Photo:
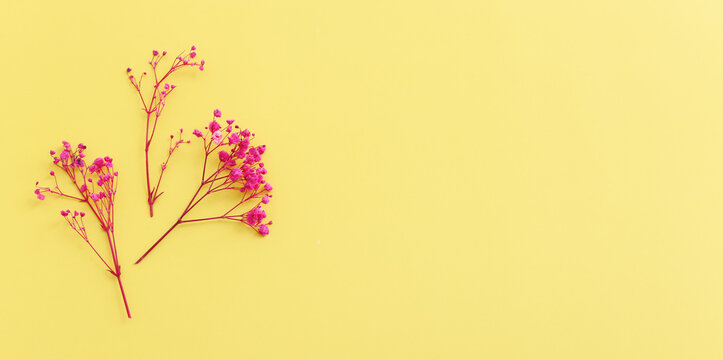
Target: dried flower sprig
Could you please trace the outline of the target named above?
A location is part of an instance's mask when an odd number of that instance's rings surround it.
[[[266,150],[266,146],[250,146],[250,142],[256,136],[247,129],[241,130],[238,125],[232,125],[235,120],[227,120],[225,128],[216,120],[221,117],[221,111],[216,109],[213,114],[213,119],[206,128],[205,133],[197,129],[192,132],[197,138],[202,139],[204,146],[204,154],[203,169],[199,186],[176,222],[136,261],[136,265],[145,258],[164,238],[180,224],[203,221],[216,220],[230,220],[240,222],[249,226],[263,236],[268,235],[272,221],[264,222],[266,214],[261,204],[268,204],[272,195],[268,194],[273,188],[263,177],[268,173],[260,159]],[[210,195],[222,192],[231,194],[238,199],[235,205],[220,215],[211,217],[187,219],[186,217],[193,208]],[[250,210],[240,213],[239,208],[250,201],[253,205]],[[209,159],[215,153],[219,160],[216,165],[212,165]]]
[[[145,166],[147,198],[151,218],[153,214],[153,204],[164,193],[159,191],[162,176],[177,145],[186,142],[178,142],[171,150],[168,157],[161,167],[161,171],[155,186],[151,186],[153,182],[150,175],[149,152],[159,119],[165,107],[167,98],[177,86],[166,82],[169,76],[179,70],[189,67],[196,67],[200,70],[204,71],[205,60],[196,61],[196,47],[192,46],[189,52],[182,52],[175,57],[170,67],[165,73],[159,72],[158,65],[167,55],[167,51],[160,52],[156,50],[151,51],[153,55],[148,63],[151,67],[153,79],[152,92],[150,99],[142,93],[142,82],[144,77],[149,75],[145,71],[138,79],[134,76],[130,67],[125,70],[131,84],[139,95],[146,118],[145,145]]]
[[[89,240],[85,220],[86,214],[81,211],[62,210],[61,214],[71,227],[89,246],[108,270],[117,280],[128,318],[132,317],[130,311],[121,279],[121,268],[119,263],[115,237],[114,233],[115,197],[118,185],[118,172],[113,170],[113,159],[107,156],[103,158],[97,158],[88,166],[84,160],[86,156],[85,151],[87,147],[80,142],[74,150],[68,141],[63,141],[62,151],[57,156],[55,151],[51,150],[50,155],[53,160],[53,164],[64,172],[72,183],[72,194],[61,190],[55,171],[49,171],[56,185],[52,187],[41,187],[37,181],[35,193],[38,199],[45,200],[45,194],[51,194],[75,200],[86,204],[106,235],[110,252],[112,258],[110,263],[104,259]]]

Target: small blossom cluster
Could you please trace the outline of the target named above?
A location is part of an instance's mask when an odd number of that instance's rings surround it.
[[[71,214],[71,210],[61,210],[61,215],[68,223],[71,228],[87,242],[89,241],[85,225],[83,220],[86,214],[84,212],[74,211]]]
[[[70,190],[62,190],[58,181],[58,175],[53,169],[49,173],[54,182],[54,186],[39,186],[39,182],[36,182],[35,196],[42,201],[50,194],[78,201],[85,204],[96,219],[102,230],[106,233],[112,261],[108,262],[100,254],[89,240],[84,220],[87,213],[76,210],[61,210],[60,214],[68,223],[71,228],[86,242],[112,275],[116,277],[118,282],[125,305],[128,318],[130,313],[121,281],[121,274],[117,254],[114,231],[114,206],[118,183],[118,172],[114,170],[113,159],[109,157],[99,157],[90,162],[86,162],[86,146],[80,142],[74,149],[68,141],[63,141],[60,153],[50,150],[51,161],[61,174],[65,174],[71,183]]]
[[[175,144],[172,143],[167,158],[161,165],[161,170],[156,182],[151,179],[149,159],[149,152],[155,133],[158,121],[166,105],[167,97],[178,87],[168,82],[170,75],[184,68],[197,68],[203,72],[206,60],[197,60],[196,46],[192,46],[189,51],[184,51],[173,59],[170,68],[165,72],[159,71],[159,63],[168,55],[167,51],[161,51],[153,50],[151,59],[148,63],[151,68],[151,73],[143,72],[137,79],[131,68],[125,69],[130,82],[139,96],[145,113],[146,121],[145,144],[145,162],[147,199],[151,218],[153,214],[153,206],[155,202],[163,193],[159,191],[163,174],[167,167],[171,156],[180,144],[188,143],[188,141],[177,140]],[[142,83],[145,76],[152,77],[152,94],[143,96]]]
[[[163,86],[163,90],[158,93],[164,97],[177,87],[164,81],[170,74],[185,67],[197,67],[200,71],[204,71],[205,60],[197,60],[196,46],[192,46],[189,52],[185,51],[175,57],[169,70],[164,74],[158,74],[158,64],[168,55],[167,51],[160,52],[156,50],[152,50],[152,56],[148,63],[151,67],[155,82],[154,89]],[[137,79],[133,73],[133,69],[129,67],[125,70],[129,79],[136,89],[140,91],[143,78],[149,74],[144,71]]]
[[[55,171],[49,171],[55,182],[55,187],[37,187],[35,193],[40,200],[45,199],[44,193],[49,193],[81,200],[91,199],[102,218],[103,226],[108,227],[112,225],[110,218],[112,214],[113,199],[117,189],[117,180],[118,172],[113,170],[113,159],[107,156],[97,158],[87,166],[85,159],[86,155],[84,151],[87,147],[81,142],[74,150],[67,141],[63,141],[63,148],[59,154],[52,150],[50,152],[54,164],[66,173],[79,193],[80,197],[74,197],[63,192],[59,187]]]
[[[264,236],[269,234],[269,230],[267,225],[274,223],[270,221],[266,224],[262,223],[266,216],[265,210],[260,207],[261,206],[257,206],[252,209],[243,215],[243,221],[252,226],[258,225],[258,232]],[[268,203],[269,196],[265,194],[262,203]]]
[[[190,140],[184,140],[183,137],[183,128],[180,128],[178,138],[175,138],[174,134],[170,135],[170,143],[168,153],[168,158],[176,151],[181,144],[187,144],[191,142]],[[168,164],[167,163],[168,159],[164,162],[162,167],[163,167]]]
[[[255,134],[236,125],[232,118],[221,122],[222,112],[217,108],[213,113],[213,118],[203,130],[195,129],[192,134],[203,142],[204,150],[203,169],[199,186],[192,198],[175,223],[136,263],[140,262],[151,251],[178,225],[192,222],[212,220],[230,220],[244,223],[263,236],[268,235],[272,221],[266,221],[267,215],[262,206],[268,204],[273,196],[269,192],[274,188],[266,181],[265,176],[268,172],[261,158],[266,151],[266,145],[252,146]],[[189,212],[199,203],[210,195],[218,193],[232,194],[236,199],[235,205],[220,215],[211,217],[187,219]],[[252,204],[250,210],[239,213],[243,204]]]

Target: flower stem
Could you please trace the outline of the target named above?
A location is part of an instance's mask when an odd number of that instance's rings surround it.
[[[128,318],[131,318],[131,316],[128,303],[126,297],[122,283],[120,276],[120,274],[119,273],[116,277],[119,285],[120,290],[124,303]]]
[[[140,263],[162,240],[177,226],[181,223],[180,219],[170,227],[153,245],[134,263],[136,264]]]
[[[148,115],[146,129],[146,135],[145,158],[145,166],[147,189],[148,201],[150,213],[150,217],[153,217],[153,202],[154,204],[153,192],[151,189],[150,181],[149,166],[149,152],[150,142],[148,139],[148,134],[149,130],[148,130],[150,118],[150,112]]]

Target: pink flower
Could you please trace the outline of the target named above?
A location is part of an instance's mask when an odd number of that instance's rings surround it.
[[[212,138],[213,142],[219,145],[223,138],[223,134],[219,131],[217,131],[213,133]]]
[[[239,143],[241,140],[238,133],[233,133],[228,137],[229,143],[234,145]]]
[[[257,147],[253,147],[248,150],[248,151],[245,162],[252,164],[260,161],[261,159],[261,155]]]
[[[273,188],[270,184],[266,183],[264,187],[266,191],[271,191]]]
[[[195,45],[191,47],[192,52],[194,50],[196,50],[196,49]]]
[[[252,209],[246,214],[246,219],[249,224],[249,225],[254,226],[261,223],[266,216],[266,214],[264,210],[260,207],[256,207]]]
[[[63,217],[64,215],[64,217],[69,215],[70,213],[70,211],[68,210],[61,210],[61,212],[60,212]]]
[[[245,137],[251,136],[250,135],[250,131],[248,129],[244,129],[246,130],[243,130],[240,134]]]
[[[192,52],[189,54],[190,58],[194,58],[196,57],[196,53],[194,52]]]
[[[198,129],[194,129],[193,134],[194,135],[199,138],[203,136],[203,134]]]
[[[213,120],[213,121],[209,123],[209,129],[211,133],[213,133],[221,129],[221,127],[219,123],[215,120]]]
[[[219,109],[215,109],[214,112],[214,116],[217,117],[221,117],[222,115],[221,111]]]
[[[242,177],[243,173],[242,173],[241,169],[237,168],[232,168],[229,174],[229,179],[233,182],[237,181],[238,180]]]
[[[269,234],[269,229],[265,224],[264,226],[263,224],[259,226],[258,231],[262,236],[265,236]]]
[[[156,56],[160,53],[156,50],[153,50],[153,55]]]
[[[231,119],[227,119],[229,120],[226,120],[227,124],[231,125],[236,120]]]
[[[229,161],[230,156],[228,152],[222,150],[218,153],[220,161],[225,163],[228,159]]]
[[[56,152],[52,150],[50,150],[50,155],[52,155],[50,156],[55,155]]]
[[[64,161],[68,160],[70,156],[70,151],[66,150],[63,150],[63,152],[61,152],[60,157],[61,160]]]
[[[264,195],[261,201],[262,203],[267,204],[270,202],[270,199],[268,195]]]

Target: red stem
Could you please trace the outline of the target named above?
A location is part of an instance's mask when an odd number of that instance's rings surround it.
[[[104,259],[87,239],[86,238],[86,242],[105,265],[108,269],[110,271],[112,271],[111,267],[108,264]]]
[[[148,201],[150,214],[150,217],[153,217],[153,206],[156,199],[155,194],[158,188],[151,189],[149,167],[149,150],[153,137],[159,116],[158,111],[161,111],[158,108],[159,104],[155,103],[155,110],[154,108],[154,104],[159,85],[161,83],[175,70],[176,64],[176,60],[174,60],[173,64],[166,74],[158,81],[157,79],[155,66],[153,66],[154,74],[154,83],[155,81],[154,90],[150,102],[146,104],[140,89],[140,85],[136,88],[143,102],[144,108],[147,114],[146,133],[145,138],[146,142],[145,149],[145,165]],[[149,135],[151,114],[156,113],[156,115],[153,127],[153,132]]]
[[[148,201],[150,212],[150,217],[153,217],[153,207],[154,201],[152,192],[150,184],[149,163],[149,149],[150,143],[147,138],[148,136],[148,129],[150,118],[150,112],[148,115],[146,131],[146,135],[145,158],[145,167],[146,177],[147,189]]]
[[[119,285],[120,290],[124,303],[128,318],[131,318],[131,316],[128,303],[126,297],[122,283],[120,276],[120,274],[119,273],[116,277]]]
[[[185,220],[181,221],[181,223],[195,222],[202,221],[214,220],[221,219],[227,219],[229,218],[224,215],[219,216],[213,217],[195,219]]]
[[[146,251],[135,263],[136,264],[140,263],[164,238],[178,225],[182,222],[181,221],[180,219],[175,223]]]

